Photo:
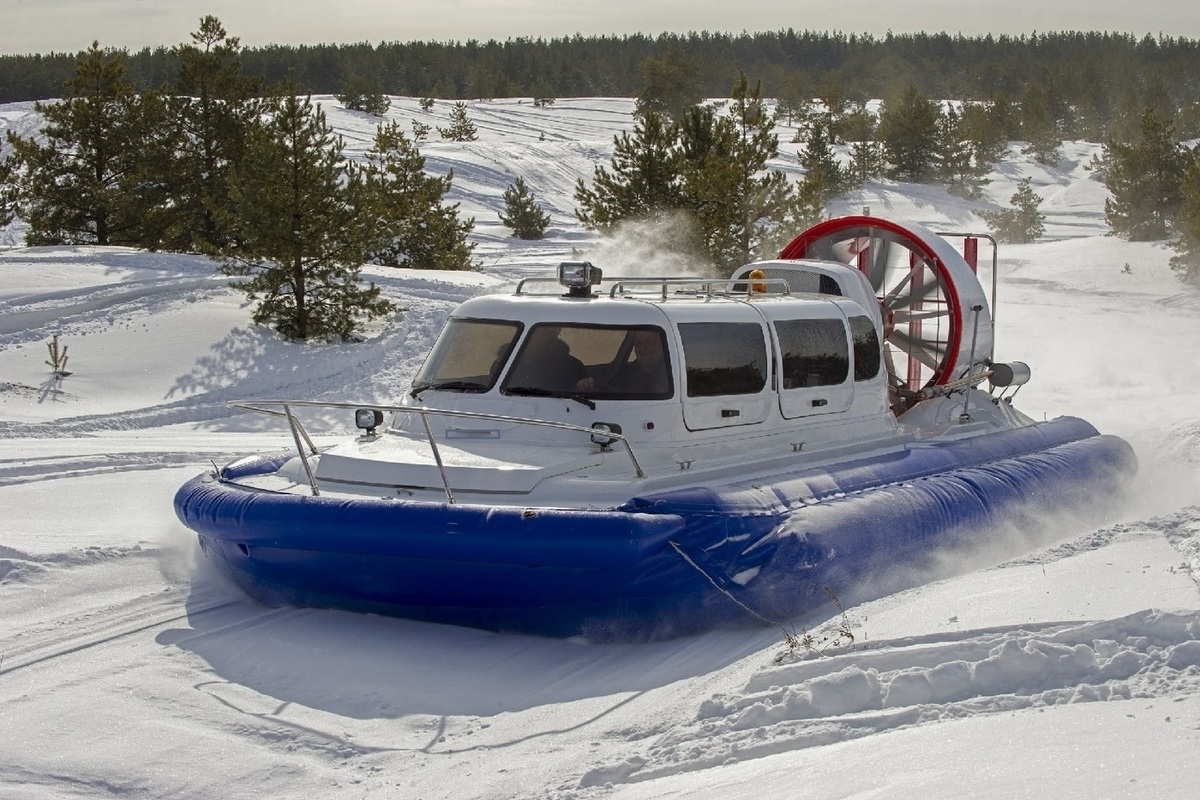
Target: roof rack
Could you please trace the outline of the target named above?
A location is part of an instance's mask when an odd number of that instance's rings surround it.
[[[709,297],[752,296],[765,293],[768,286],[780,294],[791,294],[790,288],[786,280],[781,278],[743,278],[733,279],[673,278],[631,278],[615,279],[609,291],[610,297],[652,294],[658,294],[663,301],[675,297]]]
[[[675,298],[751,296],[767,293],[787,295],[793,293],[785,278],[754,278],[720,279],[675,277],[671,278],[657,277],[615,277],[603,279],[611,298],[656,295],[664,300]],[[556,277],[539,276],[522,278],[514,290],[515,295],[532,294],[528,286],[552,284],[555,290],[551,292],[535,292],[539,294],[563,294],[562,285]]]
[[[555,289],[554,294],[561,294],[565,292],[564,286],[560,283],[557,277],[539,276],[537,277],[527,277],[520,280],[517,285],[514,294],[520,295],[525,293],[525,288],[527,284],[552,284]]]

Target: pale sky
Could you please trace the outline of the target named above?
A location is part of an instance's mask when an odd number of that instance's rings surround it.
[[[213,13],[246,46],[427,40],[456,41],[582,35],[708,31],[733,33],[787,29],[881,34],[919,31],[961,33],[968,36],[1073,30],[1110,31],[1200,39],[1200,16],[1195,0],[845,0],[467,0],[111,0],[0,0],[0,54],[78,52],[97,40],[105,47],[170,46],[187,41],[202,16]]]

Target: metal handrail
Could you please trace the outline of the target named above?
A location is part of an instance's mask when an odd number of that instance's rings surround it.
[[[521,295],[525,293],[525,288],[526,284],[552,284],[557,287],[560,294],[565,288],[557,277],[545,276],[532,276],[523,278],[518,282],[514,292],[515,295]]]
[[[227,402],[229,408],[286,418],[314,496],[320,495],[315,476],[300,440],[307,444],[314,456],[318,450],[300,421],[292,412],[292,408],[320,408],[353,410],[370,409],[391,413],[413,413],[421,416],[427,439],[440,474],[448,504],[456,503],[437,443],[428,422],[428,416],[456,417],[570,430],[592,435],[596,433],[595,429],[574,424],[482,412],[385,405],[263,399]],[[623,442],[637,478],[644,478],[645,474],[627,438],[622,434],[606,430],[603,436]],[[261,406],[280,406],[282,412]]]
[[[299,455],[314,496],[319,496],[320,492],[316,484],[314,472],[301,444],[301,435],[313,451],[313,455],[316,455],[316,449],[310,438],[300,422],[292,413],[290,405],[284,404],[284,411]]]
[[[615,298],[620,293],[625,293],[628,287],[642,286],[652,288],[657,286],[663,300],[668,299],[668,287],[694,286],[699,287],[696,294],[711,297],[720,293],[721,296],[740,295],[752,296],[763,292],[755,289],[756,285],[773,284],[781,289],[781,294],[790,295],[791,290],[787,280],[782,278],[760,278],[743,277],[734,279],[670,278],[628,278],[615,280],[609,291],[609,296]],[[737,285],[746,286],[744,290],[735,290]]]

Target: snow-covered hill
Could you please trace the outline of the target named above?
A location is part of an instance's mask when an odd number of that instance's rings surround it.
[[[1200,293],[1179,283],[1167,267],[1170,250],[1105,237],[1102,187],[1085,169],[1097,146],[1068,142],[1057,168],[1042,168],[1013,152],[993,175],[985,205],[1006,206],[1018,180],[1030,176],[1048,217],[1046,241],[1000,251],[997,356],[1030,362],[1035,376],[1015,400],[1031,416],[1080,415],[1134,443],[1142,467],[1125,514],[1096,526],[1077,519],[1048,519],[1058,545],[997,564],[983,552],[970,563],[948,563],[936,578],[846,609],[845,618],[795,620],[819,637],[848,624],[854,647],[788,654],[778,629],[734,631],[637,646],[532,639],[346,613],[257,606],[211,573],[170,506],[175,487],[213,462],[287,444],[280,429],[227,409],[226,401],[271,395],[365,401],[394,399],[404,389],[449,310],[468,296],[504,288],[577,252],[621,274],[669,259],[669,237],[633,233],[617,242],[600,242],[573,219],[573,185],[609,159],[613,134],[630,128],[631,100],[573,99],[542,109],[516,99],[469,104],[480,139],[463,145],[430,140],[422,148],[432,171],[454,170],[453,200],[476,219],[482,273],[367,271],[405,311],[376,325],[362,345],[289,345],[249,323],[249,311],[204,258],[89,247],[0,249],[0,797],[374,798],[949,797],[1188,797],[1195,793],[1195,758],[1200,749],[1200,422]],[[875,183],[834,209],[908,218],[942,230],[982,229],[967,204],[931,187]],[[545,242],[514,241],[498,222],[502,191],[520,174],[554,219]],[[353,153],[366,148],[377,120],[318,97]],[[394,98],[389,117],[445,126],[449,103],[422,113],[415,99]],[[46,342],[56,334],[68,348],[70,376],[58,384],[49,376]],[[0,125],[32,130],[29,105],[0,106]],[[784,145],[777,164],[796,175],[795,145]],[[324,433],[345,432],[348,421],[330,417]]]

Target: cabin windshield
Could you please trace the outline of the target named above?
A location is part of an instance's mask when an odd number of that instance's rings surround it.
[[[428,389],[479,393],[489,391],[494,385],[510,355],[523,327],[520,323],[512,321],[451,318],[438,338],[426,361],[414,379],[411,393],[415,395]]]
[[[670,356],[664,329],[654,326],[610,326],[543,323],[532,326],[521,344],[501,386],[501,391],[508,395],[573,397],[591,400],[657,400],[671,398],[674,393]]]

